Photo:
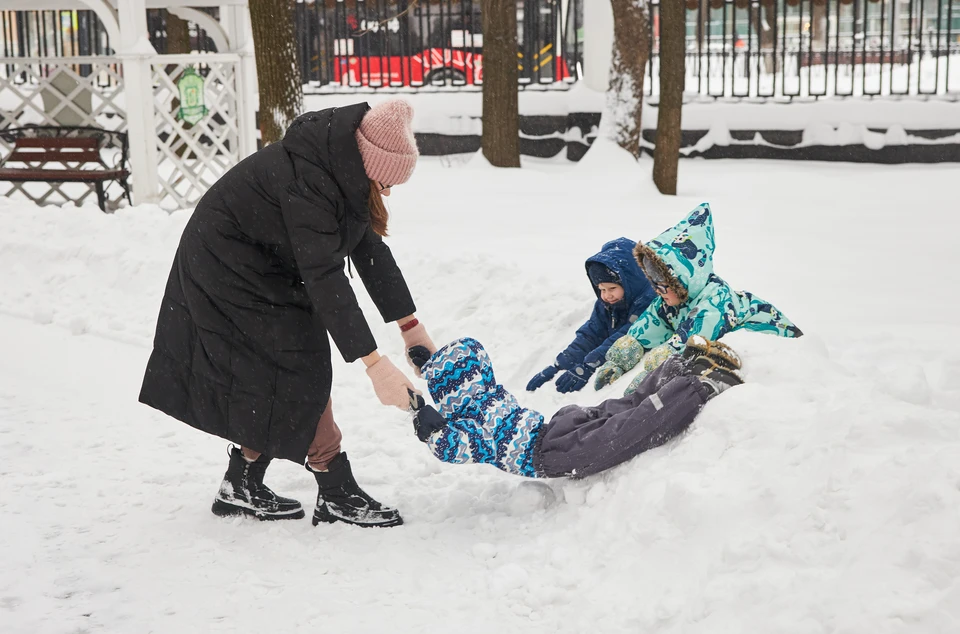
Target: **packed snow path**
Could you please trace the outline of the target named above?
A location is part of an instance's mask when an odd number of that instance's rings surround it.
[[[629,376],[606,391],[560,396],[548,386],[530,396],[521,387],[569,341],[593,300],[582,262],[611,237],[651,238],[701,201],[712,202],[717,229],[717,271],[730,282],[773,301],[808,334],[796,342],[740,332],[725,339],[743,355],[748,383],[710,403],[688,434],[614,471],[580,482],[529,483],[482,466],[442,466],[417,442],[407,416],[378,406],[361,368],[337,364],[333,400],[358,479],[372,494],[402,509],[407,525],[389,530],[216,519],[208,510],[227,461],[224,441],[206,436],[135,402],[164,282],[186,215],[141,206],[108,217],[92,207],[57,210],[0,198],[0,630],[17,633],[490,631],[607,632],[949,633],[960,627],[960,336],[955,168],[686,161],[681,164],[682,197],[662,198],[646,183],[649,161],[635,168],[602,147],[581,165],[533,162],[522,172],[428,160],[393,198],[392,246],[436,342],[474,335],[489,349],[500,379],[528,405],[550,413],[565,402],[591,403],[618,394]],[[316,486],[300,466],[276,462],[267,473],[267,483],[311,508]],[[394,327],[381,324],[360,290],[382,351],[401,361],[401,343]]]

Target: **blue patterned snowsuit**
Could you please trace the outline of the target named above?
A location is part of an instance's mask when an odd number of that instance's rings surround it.
[[[672,287],[678,290],[683,304],[671,308],[658,296],[629,328],[628,334],[648,351],[666,342],[676,352],[681,352],[688,338],[696,333],[714,341],[732,331],[741,329],[787,337],[799,337],[803,333],[773,305],[746,291],[737,291],[713,272],[713,257],[715,246],[713,222],[709,204],[703,202],[685,219],[653,240],[636,248],[635,253],[638,259],[652,255]]]
[[[473,339],[465,338],[453,342],[437,351],[422,369],[422,375],[439,412],[447,422],[447,427],[431,436],[426,443],[437,458],[444,462],[460,464],[469,462],[490,464],[506,472],[529,477],[537,477],[534,466],[533,449],[544,422],[544,416],[538,412],[522,408],[512,394],[496,381],[488,355],[480,343]]]
[[[595,407],[567,406],[555,413],[547,424],[541,413],[523,408],[495,379],[490,360],[481,343],[465,337],[439,349],[421,369],[444,425],[427,435],[424,442],[439,460],[450,463],[487,463],[509,473],[529,477],[584,477],[612,468],[675,437],[692,423],[709,397],[709,392],[690,371],[689,364],[675,355],[650,374],[634,394],[624,398],[607,400]]]
[[[600,263],[615,273],[620,278],[624,293],[623,299],[612,307],[600,299],[600,293],[597,287],[592,287],[597,297],[591,317],[577,330],[575,340],[557,357],[556,366],[563,370],[569,370],[578,364],[583,363],[595,368],[603,363],[606,352],[615,341],[626,334],[631,325],[656,297],[656,294],[634,259],[633,253],[636,243],[628,238],[622,237],[605,243],[601,251],[587,260],[584,266],[589,269],[590,263]]]

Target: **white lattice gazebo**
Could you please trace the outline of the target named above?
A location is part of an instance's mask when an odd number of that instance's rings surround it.
[[[129,143],[129,163],[135,203],[162,203],[167,207],[191,207],[221,174],[256,149],[255,111],[257,94],[247,0],[2,0],[4,10],[94,10],[104,27],[114,52],[111,56],[58,57],[0,59],[6,71],[0,78],[0,128],[34,125],[80,125],[127,132]],[[199,25],[216,44],[217,53],[159,55],[149,41],[146,10],[162,8]],[[208,112],[193,124],[181,120],[176,113],[180,97],[177,82],[188,67],[201,67],[204,78],[203,100]],[[196,7],[220,6],[219,21]],[[53,186],[43,196],[24,192],[42,203],[59,189]]]

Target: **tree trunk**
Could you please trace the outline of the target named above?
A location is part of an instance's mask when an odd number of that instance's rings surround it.
[[[166,54],[187,54],[191,52],[188,23],[171,12],[166,11],[165,29],[166,33]],[[170,145],[176,155],[182,158],[193,158],[192,153],[185,141],[181,140],[179,135]],[[168,64],[165,69],[167,74],[171,77],[171,81],[176,85],[182,74],[177,72],[178,64]],[[180,107],[180,101],[178,96],[174,96],[171,103],[172,110],[175,117]],[[184,129],[190,129],[192,125],[182,121]]]
[[[259,122],[262,144],[266,146],[281,139],[293,119],[300,114],[303,104],[303,96],[297,52],[297,42],[293,17],[294,5],[293,0],[250,0],[249,5],[259,89]]]
[[[491,164],[498,167],[520,167],[519,135],[518,84],[516,0],[483,0],[482,9],[483,47],[482,124],[482,153]]]
[[[679,156],[681,144],[681,117],[685,72],[685,10],[682,2],[669,1],[661,3],[660,28],[660,97],[653,175],[654,181],[661,194],[676,195]]]
[[[647,0],[611,0],[614,21],[614,42],[611,65],[609,89],[607,95],[607,112],[613,115],[612,139],[638,159],[641,154],[641,118],[644,95],[643,87],[646,67],[649,58],[650,38],[649,10]]]
[[[190,45],[188,23],[171,12],[166,11],[166,54],[183,54],[190,53]]]

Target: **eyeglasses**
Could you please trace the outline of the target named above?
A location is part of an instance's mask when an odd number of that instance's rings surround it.
[[[389,185],[385,185],[379,181],[375,181],[379,187],[379,192],[382,192],[386,190],[391,188],[391,186]]]
[[[670,289],[666,284],[654,283],[653,286],[656,292],[662,295],[664,295],[668,293]]]

